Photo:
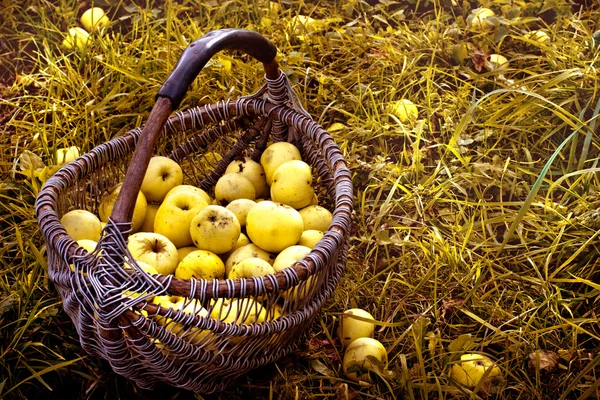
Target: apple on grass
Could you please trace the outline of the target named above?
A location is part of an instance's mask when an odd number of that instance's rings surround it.
[[[145,262],[155,268],[157,272],[163,275],[168,275],[174,273],[177,267],[178,261],[178,254],[177,249],[173,243],[165,236],[154,232],[139,232],[129,236],[128,248],[133,258],[139,261]]]
[[[154,232],[164,235],[178,248],[188,246],[194,244],[190,232],[190,226],[192,221],[197,214],[208,205],[202,196],[196,193],[182,191],[167,196],[161,204],[157,211],[154,222]]]
[[[357,382],[363,382],[372,383],[371,372],[377,369],[377,365],[372,361],[371,356],[385,366],[388,360],[386,348],[380,342],[375,339],[368,337],[363,337],[355,340],[348,345],[344,354],[343,361],[343,370],[345,375],[351,380]]]
[[[150,160],[149,164],[141,185],[141,190],[148,201],[161,203],[170,190],[177,186],[182,184],[183,180],[183,172],[179,164],[170,158],[162,156],[153,156]]]
[[[67,233],[74,241],[78,241],[82,239],[86,239],[95,241],[99,240],[102,228],[100,219],[94,214],[89,211],[80,209],[76,209],[68,212],[62,216],[60,221]]]
[[[480,354],[469,353],[462,355],[460,361],[452,365],[450,372],[450,376],[463,385],[470,388],[475,388],[485,376],[485,379],[491,379],[501,375],[501,370],[497,364],[487,356]]]
[[[343,313],[338,327],[337,334],[344,347],[348,347],[353,341],[361,337],[373,337],[375,326],[375,320],[372,315],[363,309],[354,308],[345,311]],[[374,322],[364,321],[353,317],[355,316],[373,321]]]
[[[67,148],[60,148],[56,149],[56,164],[65,164],[73,161],[79,157],[80,153],[80,149],[76,146],[72,146]]]
[[[222,254],[231,250],[237,242],[241,232],[241,227],[234,213],[221,206],[215,205],[209,205],[198,212],[192,219],[189,229],[193,242],[199,249],[207,250],[217,254]]]
[[[109,189],[107,194],[102,197],[98,209],[101,222],[108,222],[108,218],[112,215],[113,210],[119,194],[122,187],[122,183],[116,185]],[[137,196],[132,217],[132,224],[131,228],[132,232],[137,232],[141,227],[145,220],[148,207],[148,204],[145,196],[142,192],[138,192],[138,196]]]
[[[110,24],[110,20],[106,15],[103,9],[99,7],[94,7],[85,11],[81,16],[80,20],[84,28],[89,32],[96,30],[100,30]]]

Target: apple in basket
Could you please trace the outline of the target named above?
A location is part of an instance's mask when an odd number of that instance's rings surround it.
[[[169,193],[159,207],[156,214],[154,222],[154,232],[166,236],[177,248],[188,246],[194,244],[190,232],[190,226],[192,221],[197,214],[208,205],[204,197],[197,193],[190,191],[181,191],[173,194]]]
[[[260,258],[266,261],[272,265],[274,261],[275,257],[274,255],[253,243],[248,244],[240,247],[232,252],[227,258],[225,262],[226,274],[228,276],[235,265],[248,258],[253,258],[255,257]]]
[[[251,208],[256,205],[255,201],[248,199],[240,198],[242,199],[236,199],[226,205],[226,208],[231,211],[235,214],[239,222],[242,227],[246,225],[247,215]]]
[[[224,207],[217,205],[210,205],[199,211],[193,218],[190,225],[189,230],[194,244],[200,249],[211,251],[217,254],[223,254],[233,249],[241,233],[241,227],[234,213]]]
[[[168,192],[176,186],[181,185],[183,181],[183,172],[179,164],[170,158],[162,156],[155,156],[150,159],[147,170],[142,182],[141,189],[147,200],[153,202],[162,202]]]
[[[291,160],[280,165],[273,174],[270,189],[271,199],[276,202],[286,204],[296,209],[300,209],[310,205],[314,196],[314,190],[312,184],[312,174],[310,166],[302,160]]]
[[[196,194],[200,196],[205,200],[207,204],[212,204],[212,199],[207,192],[202,189],[192,185],[182,184],[177,186],[176,186],[169,191],[165,197],[164,201],[171,195],[182,192],[190,192]]]
[[[299,212],[303,220],[304,226],[304,230],[315,230],[319,231],[324,232],[328,230],[333,218],[332,213],[324,207],[317,205],[310,205],[306,207],[299,210]]]
[[[319,241],[323,238],[324,234],[322,231],[309,229],[302,232],[302,234],[297,244],[311,248],[311,249],[315,247]]]
[[[264,169],[267,184],[271,185],[273,175],[278,167],[287,161],[296,160],[302,160],[300,152],[293,144],[286,142],[276,142],[267,147],[261,156],[260,163]]]
[[[253,185],[255,189],[256,198],[263,198],[269,196],[269,187],[267,183],[264,168],[257,162],[246,156],[243,160],[235,160],[231,162],[225,170],[225,174],[237,173],[247,178]]]
[[[67,233],[73,240],[78,241],[82,239],[86,239],[95,241],[99,240],[102,228],[100,219],[94,214],[86,210],[77,209],[68,212],[62,216],[60,221]]]
[[[246,231],[250,240],[258,246],[263,249],[270,252],[277,253],[288,247],[297,243],[301,236],[304,229],[302,218],[297,210],[290,206],[266,200],[256,204],[248,213],[246,223]]]
[[[108,222],[108,218],[112,215],[113,209],[115,205],[120,191],[122,187],[122,183],[116,185],[109,189],[107,194],[103,196],[98,207],[98,211],[101,222]],[[146,217],[148,205],[145,195],[141,192],[138,192],[134,208],[132,219],[132,232],[137,232],[142,226]]]
[[[293,245],[286,248],[279,253],[275,259],[273,266],[274,270],[278,272],[290,267],[296,262],[302,259],[309,254],[311,250],[309,247],[297,245]],[[303,300],[307,297],[314,285],[316,277],[311,275],[302,287],[299,286],[288,290],[281,294],[282,296],[289,299],[294,299]]]
[[[215,198],[218,204],[226,204],[234,200],[243,198],[252,200],[256,199],[256,191],[254,186],[251,181],[241,174],[233,173],[231,174],[227,174],[220,177],[215,186]]]
[[[222,279],[225,275],[225,267],[223,261],[215,253],[205,250],[196,249],[196,250],[190,252],[179,262],[175,271],[175,277],[181,279],[186,279],[193,278],[210,280],[213,279]]]
[[[176,270],[178,263],[178,252],[176,247],[166,236],[153,232],[139,232],[129,236],[128,248],[134,259],[144,262],[155,268],[158,273],[165,275],[172,274]]]

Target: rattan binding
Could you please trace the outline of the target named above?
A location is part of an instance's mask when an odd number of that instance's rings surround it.
[[[284,74],[262,59],[267,70],[266,85],[254,95],[178,112],[157,127],[157,137],[150,148],[153,155],[166,155],[180,163],[185,171],[184,183],[193,184],[210,191],[231,160],[246,156],[258,161],[267,144],[274,141],[289,140],[299,147],[303,158],[314,170],[315,188],[321,202],[333,212],[333,220],[327,232],[307,257],[282,272],[258,278],[229,280],[181,280],[172,276],[150,275],[140,269],[127,249],[130,220],[109,219],[94,253],[88,253],[69,237],[60,222],[61,215],[72,209],[86,209],[96,213],[100,197],[112,186],[132,175],[132,157],[152,120],[152,114],[144,129],[135,129],[95,148],[61,169],[49,179],[37,199],[36,214],[47,248],[49,276],[62,297],[65,310],[75,324],[83,348],[90,356],[105,359],[114,371],[134,381],[141,388],[153,388],[160,382],[202,393],[221,391],[246,372],[274,361],[292,352],[304,339],[314,319],[337,285],[343,272],[347,254],[352,208],[352,186],[350,173],[340,150],[330,135],[300,107]],[[149,301],[156,295],[184,296],[186,305],[194,302],[207,311],[197,314],[182,312],[182,308],[161,307]],[[247,324],[242,323],[250,312],[257,312],[256,303],[237,299],[238,308],[234,315],[225,315],[223,305],[230,299],[256,298],[264,309],[264,321]],[[160,97],[156,103],[165,102],[167,111],[180,100]],[[225,30],[205,36],[212,37],[241,32]],[[143,175],[147,162],[136,170]],[[232,45],[225,48],[246,49]],[[167,317],[174,321],[166,325]]]

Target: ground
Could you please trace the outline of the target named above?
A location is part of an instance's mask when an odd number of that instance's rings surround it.
[[[97,1],[113,21],[104,34],[94,33],[84,49],[66,49],[61,42],[91,2],[27,0],[21,3],[2,0],[0,26],[0,242],[0,397],[5,398],[245,398],[552,398],[596,398],[600,396],[599,268],[600,184],[598,177],[598,72],[600,11],[596,2],[556,0],[406,1],[262,1]],[[77,145],[83,153],[143,123],[154,103],[154,95],[189,42],[212,30],[226,27],[256,30],[270,39],[279,49],[278,59],[308,113],[331,133],[351,169],[354,188],[354,212],[345,274],[298,351],[241,379],[223,394],[200,396],[166,386],[146,393],[111,371],[103,361],[86,356],[47,271],[46,249],[34,216],[35,199],[43,183],[56,169],[56,149]],[[342,349],[334,333],[342,311],[356,306],[368,310],[378,322],[375,337],[387,348],[389,359],[371,385],[349,382],[341,368]],[[261,65],[239,54],[224,52],[209,62],[182,103],[183,108],[253,93],[263,84]],[[471,391],[448,374],[465,352],[489,356],[501,370],[501,379]],[[409,99],[419,112],[408,119],[394,110],[399,100]],[[474,10],[485,6],[495,13],[482,24],[473,24]],[[500,53],[509,63],[502,68],[489,62]],[[533,32],[543,31],[549,40],[539,42]]]

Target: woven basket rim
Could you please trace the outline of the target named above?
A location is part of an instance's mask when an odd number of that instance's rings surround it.
[[[306,257],[296,262],[285,270],[293,270],[298,278],[296,282],[286,286],[290,279],[283,278],[287,273],[283,271],[268,275],[260,279],[252,278],[241,279],[245,288],[251,288],[251,293],[245,295],[260,295],[291,288],[315,274],[320,268],[314,257],[322,257],[327,250],[324,243],[328,243],[337,250],[343,244],[350,228],[349,215],[352,211],[352,185],[349,171],[342,157],[336,164],[336,178],[340,181],[335,184],[336,190],[345,185],[349,192],[345,200],[333,199],[336,206],[332,212],[334,220],[339,220],[340,227],[331,224],[322,238]],[[57,248],[66,249],[67,255],[63,254],[68,262],[87,254],[87,251],[79,246],[76,241],[69,237],[60,223],[57,212],[49,208],[45,201],[42,206],[38,200],[47,197],[51,198],[51,203],[56,204],[57,196],[54,186],[66,179],[81,177],[90,172],[87,167],[88,159],[93,157],[112,142],[122,141],[135,144],[142,129],[137,128],[98,146],[61,169],[51,177],[41,190],[36,203],[36,217],[46,239],[45,227],[50,224],[59,224],[63,231],[51,237]],[[168,121],[172,122],[179,116],[194,112],[213,114],[221,107],[234,108],[236,113],[235,117],[263,117],[286,123],[306,134],[309,127],[314,130],[314,134],[324,135],[337,147],[325,129],[309,118],[284,105],[274,105],[260,98],[240,98],[234,101],[229,100],[176,112]],[[235,298],[240,296],[235,291],[226,297],[218,295],[219,289],[215,290],[214,281],[229,285],[238,280],[224,279],[207,280],[203,279],[179,279],[171,276],[153,275],[162,284],[166,283],[167,293],[174,285],[188,286],[192,280],[202,295],[187,296],[195,298]],[[271,279],[274,275],[280,285],[275,285]],[[348,219],[337,218],[347,213]],[[108,230],[111,220],[102,231]],[[63,190],[71,186],[60,185]],[[165,126],[163,135],[169,133]],[[262,285],[256,284],[262,280]],[[257,287],[259,291],[252,291]]]

